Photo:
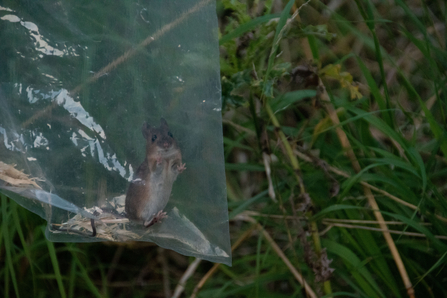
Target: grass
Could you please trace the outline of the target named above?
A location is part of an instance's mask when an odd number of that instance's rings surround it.
[[[219,17],[225,159],[231,234],[233,247],[233,267],[228,267],[188,258],[150,244],[122,243],[66,244],[46,242],[42,232],[45,222],[5,197],[1,197],[2,217],[0,259],[2,263],[0,289],[4,297],[24,297],[32,293],[34,297],[59,296],[135,297],[180,295],[207,297],[446,297],[447,203],[446,199],[447,153],[446,107],[447,35],[447,5],[442,1],[308,1],[243,1],[221,0],[216,3]]]

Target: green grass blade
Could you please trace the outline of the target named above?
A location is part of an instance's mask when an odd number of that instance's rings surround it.
[[[257,249],[256,258],[256,263],[255,274],[256,278],[255,280],[256,284],[255,293],[255,297],[259,297],[260,289],[260,285],[259,281],[260,271],[261,266],[260,265],[261,251],[263,235],[261,232],[258,237]]]
[[[405,223],[413,228],[419,232],[425,235],[428,239],[432,241],[432,242],[439,251],[444,252],[447,250],[447,245],[443,243],[438,239],[434,237],[434,236],[425,226],[421,225],[416,221],[400,214],[396,214],[384,211],[381,211],[381,213],[395,218]]]
[[[245,201],[231,212],[229,213],[229,217],[230,219],[235,217],[238,214],[242,212],[247,209],[250,205],[267,196],[268,194],[268,190],[264,190],[266,191],[261,192],[255,196]]]
[[[352,176],[341,185],[341,189],[343,189],[343,192],[338,196],[341,198],[345,197],[354,184],[361,180],[360,177],[369,170],[375,167],[386,165],[388,165],[385,163],[377,163],[369,165],[368,166],[364,168],[358,173],[353,176]]]
[[[350,268],[350,270],[353,276],[357,281],[359,285],[366,294],[370,297],[386,297],[382,292],[367,268],[363,266],[361,260],[347,247],[328,239],[322,239],[322,242],[329,252],[338,256],[341,257]]]
[[[246,171],[257,172],[255,171],[261,172],[265,171],[265,167],[260,164],[245,164],[247,163],[239,164],[231,163],[227,163],[225,164],[225,168],[226,170],[239,171]]]
[[[83,279],[85,284],[90,291],[92,295],[97,296],[95,297],[101,298],[102,296],[98,289],[94,284],[90,278],[89,276],[86,268],[75,254],[75,251],[71,251],[74,261],[75,259],[76,264],[80,271],[80,275]]]
[[[425,273],[424,274],[424,275],[419,278],[418,283],[422,281],[425,277],[442,264],[445,264],[445,260],[447,255],[447,252],[445,252],[439,260]]]
[[[404,75],[399,71],[400,76],[404,81],[405,85],[410,93],[410,96],[414,96],[419,102],[423,111],[424,111],[426,118],[430,125],[430,128],[440,145],[441,150],[446,157],[447,155],[447,144],[446,131],[442,129],[435,119],[433,115],[422,100],[418,93],[411,84],[408,80],[405,75]]]
[[[365,160],[378,163],[386,165],[392,165],[396,167],[398,167],[407,171],[412,174],[416,177],[421,178],[421,177],[420,173],[416,170],[414,166],[403,160],[396,157],[394,158],[383,157],[385,158],[368,158]]]
[[[29,264],[31,272],[33,284],[34,296],[36,296],[37,295],[36,290],[37,289],[36,285],[36,281],[34,267],[33,261],[31,257],[31,253],[29,245],[26,241],[21,227],[20,221],[17,210],[18,205],[15,202],[11,204],[11,207],[12,215],[16,228],[18,234],[23,248],[27,259],[28,259]]]
[[[269,57],[268,64],[265,76],[265,81],[269,80],[269,75],[274,63],[281,38],[282,38],[282,32],[285,25],[290,14],[291,7],[292,7],[295,1],[294,0],[290,0],[287,4],[282,12],[276,28],[275,36],[273,42],[272,48]],[[266,93],[264,89],[264,94]]]
[[[350,205],[338,204],[334,204],[322,210],[318,213],[313,216],[310,220],[315,221],[319,219],[325,215],[329,213],[342,210],[351,209],[366,210],[366,208],[362,207],[354,206]]]
[[[361,14],[369,28],[373,38],[375,54],[376,54],[376,59],[379,66],[381,77],[382,84],[383,86],[386,103],[386,108],[388,109],[391,107],[390,100],[387,83],[386,84],[386,79],[383,62],[382,51],[376,32],[375,27],[374,15],[372,10],[372,6],[370,1],[366,1],[366,13],[363,9],[362,6],[359,1],[360,0],[355,0],[356,3],[361,13]],[[387,124],[391,127],[394,127],[393,118],[391,113],[386,112],[384,119]]]
[[[421,99],[422,98],[418,97],[418,100],[424,112],[428,122],[429,122],[431,131],[432,131],[438,141],[440,145],[440,147],[445,157],[447,157],[447,140],[446,135],[447,135],[446,131],[442,129],[440,125],[438,124],[433,115],[428,109],[425,104]]]
[[[427,183],[427,178],[425,166],[420,155],[416,150],[410,149],[403,137],[399,134],[382,120],[360,109],[350,106],[346,108],[358,116],[363,115],[364,117],[363,119],[381,131],[389,137],[395,140],[402,147],[409,157],[413,162],[418,167],[422,182],[423,190],[425,190]]]
[[[398,0],[396,1],[399,6],[403,8],[407,16],[411,18],[413,24],[415,24],[424,35],[424,36],[427,34],[426,27],[416,16],[412,10],[407,6],[405,2],[401,0]]]
[[[69,279],[68,298],[72,298],[75,296],[74,293],[75,288],[76,284],[76,263],[73,259],[71,262],[71,266],[70,270]]]
[[[356,230],[348,232],[345,230],[348,230],[343,228],[344,234],[352,238],[351,240],[346,242],[355,247],[357,256],[363,256],[363,258],[371,258],[369,265],[374,273],[386,284],[393,293],[394,297],[401,297],[398,286],[395,279],[381,250],[381,249],[377,243],[371,232],[364,230]],[[344,210],[350,220],[355,220],[362,219],[358,211],[354,210]]]
[[[54,245],[52,242],[47,240],[48,241],[46,241],[49,253],[50,258],[52,263],[55,276],[58,286],[60,295],[62,298],[66,298],[66,294],[64,286],[62,279],[62,275],[61,275],[58,261]]]
[[[328,298],[340,296],[345,297],[357,297],[355,298],[359,297],[358,294],[351,293],[345,292],[337,292],[335,293],[334,293],[322,296],[321,298]]]
[[[385,101],[370,71],[369,70],[360,58],[360,57],[356,56],[356,60],[367,82],[371,92],[378,105],[380,109],[380,110],[384,110],[388,108]],[[388,113],[382,114],[383,116],[388,115],[389,111]],[[383,113],[383,111],[380,112]]]
[[[7,210],[7,197],[0,193],[1,198],[2,218],[2,226],[4,241],[6,257],[6,262],[7,266],[13,285],[16,297],[20,297],[16,276],[15,269],[13,263],[12,253],[13,253],[11,244],[13,243],[12,239],[10,238],[8,225],[9,219],[9,213]],[[9,296],[9,292],[5,292],[5,296]],[[5,291],[7,288],[5,286]]]

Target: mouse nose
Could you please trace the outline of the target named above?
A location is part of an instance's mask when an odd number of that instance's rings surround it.
[[[170,148],[169,147],[169,142],[165,141],[163,144],[163,148],[166,149]]]

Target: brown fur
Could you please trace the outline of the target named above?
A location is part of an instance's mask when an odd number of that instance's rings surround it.
[[[142,220],[145,226],[149,226],[158,221],[165,216],[161,212],[168,202],[172,189],[173,183],[177,177],[185,168],[182,162],[182,155],[177,143],[170,132],[167,122],[162,117],[160,126],[156,128],[144,123],[142,129],[142,133],[146,140],[146,158],[137,170],[127,192],[125,209],[128,217],[135,220]]]

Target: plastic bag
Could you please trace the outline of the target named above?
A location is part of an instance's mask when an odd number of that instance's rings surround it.
[[[214,2],[209,0],[189,1],[115,1],[107,3],[74,1],[44,1],[11,2],[9,7],[0,6],[0,40],[7,41],[0,44],[0,191],[48,221],[46,236],[50,241],[79,242],[140,240],[150,241],[183,254],[226,264],[231,263],[223,152],[217,28]],[[129,220],[125,212],[126,194],[131,183],[151,183],[153,189],[150,195],[142,189],[138,199],[157,201],[157,208],[146,213],[164,211],[168,215],[156,218],[162,222],[143,225],[143,219]],[[147,160],[146,144],[152,137],[144,133],[145,129],[153,133],[153,127],[164,128],[164,120],[181,153],[181,162],[159,152],[152,156],[152,178],[144,178],[136,173]],[[153,193],[169,198],[166,207]],[[171,178],[172,191],[161,176]]]

